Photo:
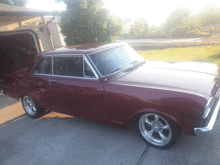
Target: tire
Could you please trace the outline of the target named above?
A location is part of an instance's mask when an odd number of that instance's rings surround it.
[[[171,147],[177,142],[181,135],[181,131],[177,126],[175,122],[165,117],[162,117],[162,116],[155,113],[145,113],[147,114],[143,114],[139,119],[139,124],[138,122],[139,128],[139,130],[140,134],[144,140],[148,145],[157,149],[163,150],[167,149]]]
[[[28,115],[29,116],[32,118],[36,118],[40,117],[43,112],[45,112],[45,109],[38,107],[34,100],[29,96],[24,96],[22,99],[22,104],[25,111]]]

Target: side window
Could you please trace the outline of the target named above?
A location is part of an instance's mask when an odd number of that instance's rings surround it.
[[[95,76],[92,70],[85,60],[84,61],[84,68],[85,74],[84,72],[85,77],[95,78]]]
[[[54,75],[61,75],[68,76],[83,77],[83,57],[54,57]]]
[[[33,71],[32,72],[32,73],[37,74],[52,74],[52,58],[50,57],[42,57],[41,59],[35,67]]]

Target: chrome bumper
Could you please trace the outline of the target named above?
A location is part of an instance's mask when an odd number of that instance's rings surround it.
[[[214,111],[206,127],[198,127],[194,128],[194,131],[196,135],[197,136],[201,135],[203,132],[207,132],[212,130],[216,122],[216,121],[218,118],[220,107],[220,99],[219,99],[216,106],[215,107]]]

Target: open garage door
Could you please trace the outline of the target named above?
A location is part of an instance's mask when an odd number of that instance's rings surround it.
[[[40,48],[38,42],[37,37],[33,32],[29,31],[21,31],[23,32],[4,33],[0,33],[0,90],[3,84],[3,78],[4,74],[8,74],[14,71],[26,68],[27,67],[33,63],[36,54],[40,52]]]

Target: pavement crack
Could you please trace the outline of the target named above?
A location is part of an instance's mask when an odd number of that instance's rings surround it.
[[[45,145],[49,146],[52,150],[54,154],[54,148],[52,146],[48,144],[44,141]]]
[[[150,148],[151,147],[147,145],[147,146],[141,156],[138,162],[137,161],[137,165],[141,165],[142,164],[144,160],[147,155],[148,152]]]

